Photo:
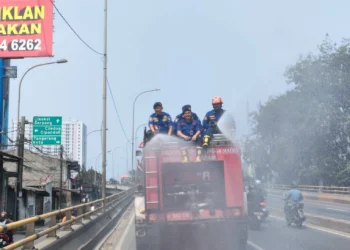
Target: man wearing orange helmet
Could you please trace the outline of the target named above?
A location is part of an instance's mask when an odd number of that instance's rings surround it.
[[[213,110],[209,111],[205,116],[203,120],[203,127],[205,130],[203,140],[203,148],[205,149],[208,147],[210,139],[211,138],[213,134],[221,133],[220,129],[217,127],[217,123],[220,119],[224,113],[225,111],[222,107],[223,101],[221,97],[217,96],[216,96],[212,98],[212,100]],[[235,129],[236,128],[234,119],[230,116],[229,122],[233,129]]]

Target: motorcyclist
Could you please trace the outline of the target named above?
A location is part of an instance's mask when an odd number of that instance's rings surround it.
[[[265,200],[266,195],[266,191],[263,188],[261,184],[261,181],[260,180],[256,180],[255,182],[256,190],[260,200],[260,202],[264,202]]]
[[[6,224],[5,225],[13,222],[9,217],[7,213],[8,212],[3,211],[2,213],[1,211],[0,219],[0,223]],[[7,236],[9,237],[10,243],[13,243],[13,230],[7,230],[6,233]]]
[[[185,109],[182,115],[183,118],[178,121],[177,126],[177,136],[182,138],[186,141],[190,142],[192,141],[197,147],[196,162],[200,162],[201,148],[201,140],[200,136],[201,132],[201,125],[198,121],[193,119],[193,115],[189,107]],[[184,157],[183,162],[188,162],[187,147],[182,147],[181,149],[183,156]]]
[[[168,113],[164,112],[163,111],[163,107],[161,102],[156,102],[153,106],[155,113],[154,113],[150,115],[148,125],[149,125],[150,131],[148,131],[148,135],[152,135],[153,136],[158,133],[172,135],[172,121],[171,117]]]
[[[291,186],[292,188],[293,189],[289,190],[285,196],[285,205],[284,210],[287,218],[291,217],[290,216],[290,210],[292,206],[297,205],[302,202],[303,202],[303,197],[302,193],[298,188],[298,186],[294,181]]]
[[[216,96],[212,98],[212,100],[213,110],[209,111],[205,116],[203,120],[203,128],[205,129],[203,139],[203,147],[205,150],[208,146],[211,138],[213,134],[217,134],[222,132],[220,130],[217,126],[218,121],[219,121],[222,116],[226,111],[222,108],[223,101],[221,97],[217,96]],[[235,121],[231,115],[229,115],[227,121],[227,125],[229,125],[234,131],[236,128]]]
[[[172,131],[174,135],[177,135],[177,124],[183,117],[183,115],[184,111],[189,110],[193,113],[192,114],[192,117],[193,119],[198,121],[200,124],[201,126],[201,121],[196,113],[192,112],[192,111],[191,109],[191,105],[187,104],[182,107],[182,113],[176,116],[174,121],[173,124],[173,131]]]
[[[257,204],[259,204],[260,200],[258,196],[258,194],[256,188],[252,185],[250,185],[248,189],[247,198],[247,210],[249,216],[251,216],[256,208],[257,208]]]

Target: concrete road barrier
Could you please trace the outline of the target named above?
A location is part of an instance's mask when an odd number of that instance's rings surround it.
[[[350,222],[348,221],[331,218],[327,217],[321,216],[305,213],[306,219],[306,223],[308,224],[326,228],[342,232],[349,233],[350,233]],[[284,218],[285,217],[283,209],[269,208],[271,215],[273,215]]]
[[[34,247],[39,250],[58,250],[60,249],[65,250],[71,249],[92,250],[107,234],[116,224],[125,211],[134,200],[134,196],[130,195],[119,202],[113,205],[104,213],[99,213],[99,216],[91,216],[91,220],[83,220],[83,225],[78,225],[72,226],[72,230],[64,231],[60,232],[58,235],[59,238],[55,238],[51,237],[45,239]]]
[[[316,193],[302,191],[302,193],[304,197],[305,200],[314,200],[325,201],[335,203],[346,204],[350,204],[350,196],[348,195],[341,195],[325,193],[318,192],[320,193],[314,192]],[[267,188],[266,190],[268,194],[270,193],[276,195],[280,195],[282,199],[282,197],[283,193],[288,191],[289,190],[273,189]]]

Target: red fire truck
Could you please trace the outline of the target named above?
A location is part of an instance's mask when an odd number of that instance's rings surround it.
[[[195,147],[188,149],[189,162],[182,163],[183,157],[181,153],[182,143],[176,138],[164,141],[160,140],[150,141],[143,149],[142,167],[144,172],[143,191],[136,196],[135,203],[136,214],[135,221],[136,242],[137,250],[149,250],[178,249],[186,249],[180,244],[194,244],[190,249],[207,250],[221,249],[220,250],[246,249],[247,239],[247,220],[245,210],[243,180],[241,162],[241,152],[239,146],[226,138],[221,133],[213,136],[206,154],[202,156],[202,162],[195,162],[196,151]]]

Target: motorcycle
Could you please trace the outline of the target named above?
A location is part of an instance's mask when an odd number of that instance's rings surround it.
[[[250,228],[254,230],[258,230],[260,228],[262,221],[263,223],[263,218],[264,214],[260,205],[261,204],[254,204],[252,208],[248,209],[250,210],[248,213],[248,220]]]
[[[0,248],[2,249],[4,247],[11,245],[13,242],[13,238],[11,242],[9,236],[5,233],[1,232],[3,233],[0,233]],[[5,226],[6,224],[6,220],[5,220],[1,222],[0,223],[1,226]],[[12,230],[14,229],[8,230],[12,232],[12,236],[14,232],[14,230]]]
[[[300,228],[302,227],[302,223],[306,220],[303,209],[304,207],[304,203],[299,203],[297,204],[286,204],[285,211],[287,223],[288,227],[289,226],[293,223],[298,227]]]
[[[249,224],[250,228],[254,230],[258,230],[260,228],[262,221],[262,214],[263,216],[262,212],[253,212],[253,214],[249,216]]]
[[[0,247],[2,248],[7,246],[13,243],[14,242],[11,242],[7,234],[3,233],[0,233]]]
[[[262,211],[262,219],[263,221],[268,217],[269,213],[268,209],[266,207],[266,203],[264,202],[260,202],[260,206]]]

